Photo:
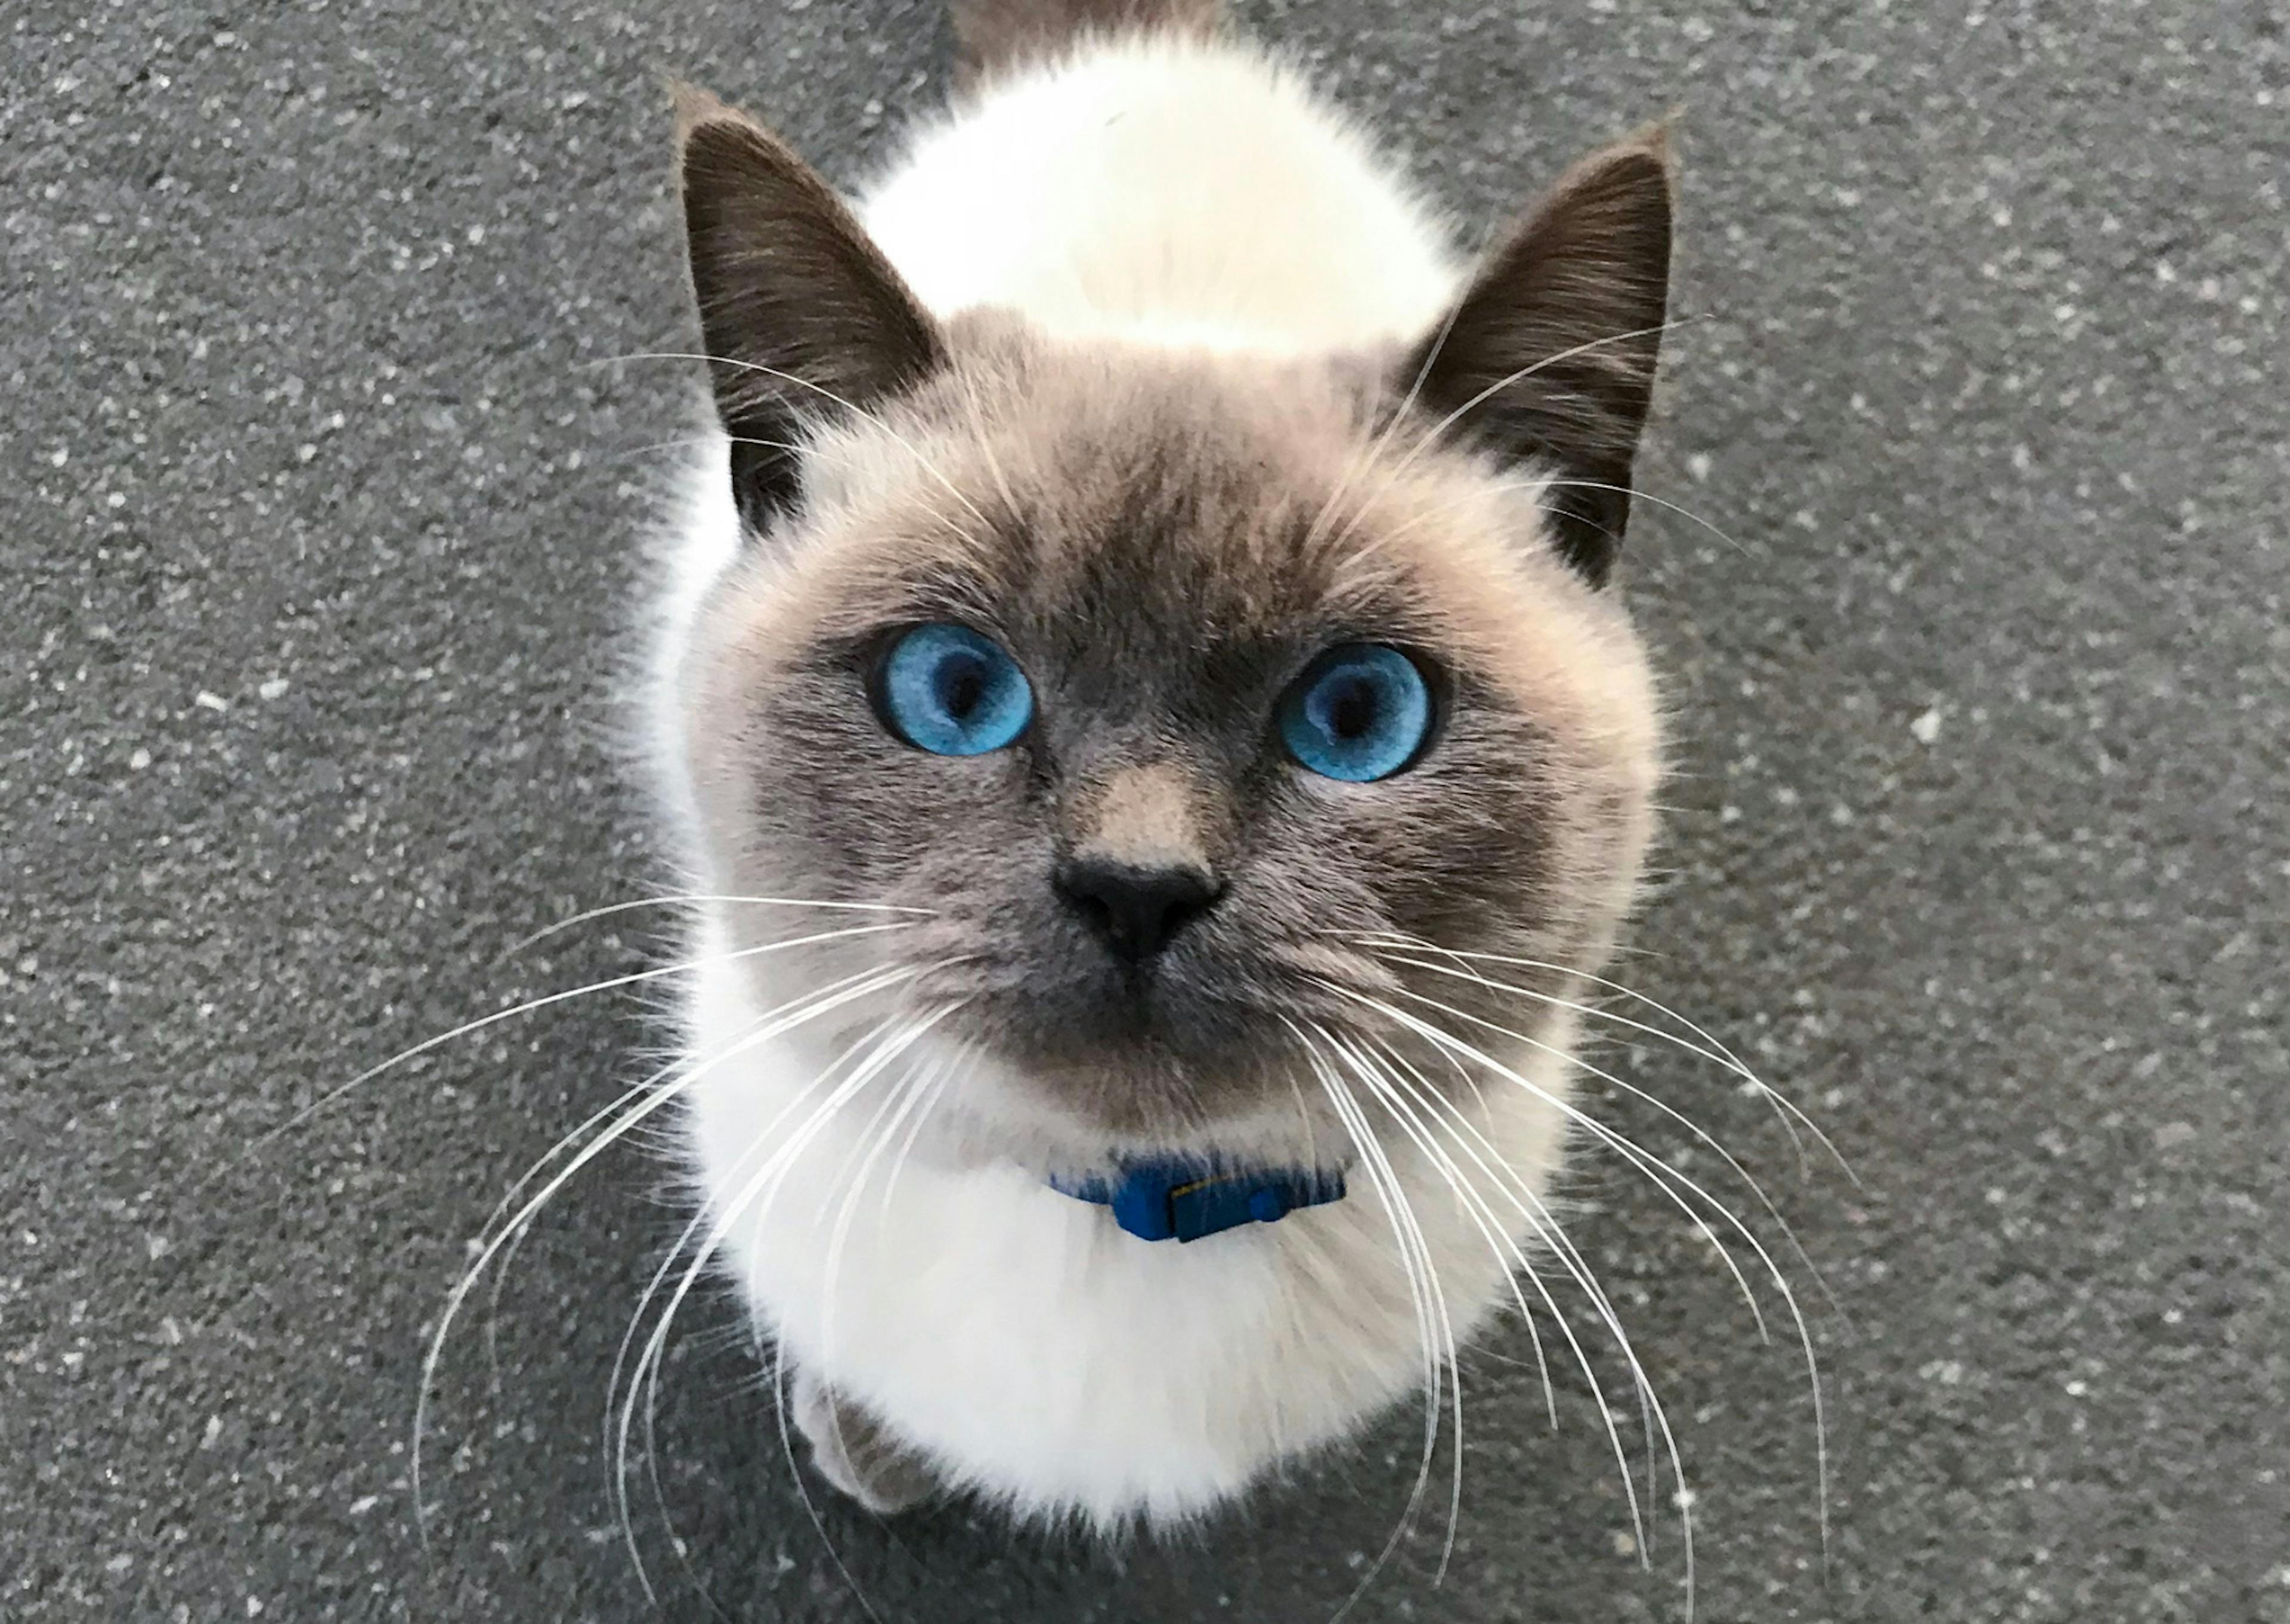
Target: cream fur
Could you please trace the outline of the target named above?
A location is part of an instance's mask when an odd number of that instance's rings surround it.
[[[879,1091],[837,1116],[797,1156],[768,1210],[740,1212],[721,1239],[761,1328],[926,1455],[940,1474],[1033,1517],[1079,1517],[1100,1525],[1185,1518],[1228,1499],[1297,1453],[1342,1437],[1422,1381],[1421,1340],[1388,1216],[1365,1171],[1355,1166],[1348,1201],[1184,1245],[1133,1241],[1103,1212],[1047,1189],[1039,1170],[983,1154],[979,1138],[933,1134],[885,1192],[885,1165],[872,1166],[836,1239]],[[1457,286],[1458,268],[1432,212],[1327,104],[1253,49],[1133,41],[1023,76],[920,132],[902,163],[860,201],[862,220],[927,306],[942,317],[978,305],[1006,306],[1047,332],[1291,354],[1415,337],[1432,329]],[[801,1111],[794,1103],[834,1050],[796,1036],[699,1070],[685,1120],[691,1159],[711,1213],[732,1212]],[[710,586],[739,552],[721,445],[698,467],[680,523],[648,698],[657,776],[669,815],[695,852],[680,672]],[[1494,1250],[1423,1159],[1387,1132],[1395,1166],[1425,1231],[1459,1339],[1509,1298]],[[700,1058],[734,1049],[766,1007],[752,969],[717,965],[697,975],[682,1008],[686,1044]],[[1481,1125],[1512,1169],[1539,1189],[1557,1161],[1565,1123],[1555,1106],[1499,1086]],[[690,946],[702,958],[724,949],[724,923],[703,909]],[[1008,1110],[1009,1091],[972,1076],[979,1121]],[[1566,1066],[1546,1056],[1513,1061],[1563,1096]]]
[[[921,133],[900,165],[861,201],[861,219],[925,305],[942,315],[980,305],[1011,307],[1052,337],[1113,337],[1301,354],[1420,336],[1437,326],[1460,277],[1435,215],[1344,117],[1254,48],[1170,40],[1103,48],[1011,82]]]

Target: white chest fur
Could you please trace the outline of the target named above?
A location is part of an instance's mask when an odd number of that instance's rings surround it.
[[[1423,1380],[1426,1336],[1465,1338],[1505,1297],[1496,1244],[1422,1156],[1402,1142],[1389,1153],[1444,1294],[1446,1329],[1427,1329],[1411,1292],[1389,1211],[1371,1179],[1356,1172],[1347,1200],[1186,1244],[1142,1242],[1119,1231],[1103,1209],[1069,1198],[1016,1165],[933,1154],[929,1140],[903,1157],[884,1077],[861,1102],[821,1115],[833,1087],[813,1088],[829,1056],[800,1040],[749,1050],[712,1068],[705,1057],[736,1052],[767,1006],[714,930],[693,944],[705,960],[685,1007],[689,1048],[702,1066],[689,1094],[688,1142],[728,1260],[764,1330],[926,1456],[938,1474],[1033,1516],[1079,1515],[1101,1524],[1183,1519],[1238,1492],[1281,1460],[1338,1438]],[[1537,1191],[1557,1154],[1562,1116],[1554,1106],[1516,1088],[1489,1096],[1495,1108],[1473,1115],[1490,1164],[1498,1157]],[[1531,1227],[1494,1178],[1469,1179],[1492,1210]],[[1559,1092],[1558,1067],[1528,1063],[1521,1070]]]

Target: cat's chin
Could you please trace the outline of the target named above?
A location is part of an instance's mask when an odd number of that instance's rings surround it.
[[[960,969],[917,979],[913,995],[917,1003],[953,1004],[947,1026],[1052,1086],[1085,1093],[1103,1090],[1102,1113],[1119,1116],[1128,1108],[1163,1114],[1214,1109],[1270,1084],[1286,1093],[1291,1072],[1309,1076],[1295,1023],[1347,1028],[1352,1002],[1330,988],[1330,979],[1245,955],[1221,959],[1158,963],[1148,970],[1085,959],[970,980]]]
[[[925,1046],[941,1049],[950,1081],[933,1116],[933,1146],[941,1156],[966,1164],[1010,1163],[1045,1178],[1103,1172],[1126,1158],[1173,1154],[1255,1164],[1335,1164],[1345,1140],[1342,1124],[1318,1104],[1318,1092],[1300,1063],[1296,1087],[1269,1077],[1261,1061],[1242,1075],[1214,1077],[1156,1065],[1149,1085],[1109,1059],[1101,1073],[1085,1075],[1086,1062],[1062,1061],[1047,1066],[975,1044],[933,1037]]]

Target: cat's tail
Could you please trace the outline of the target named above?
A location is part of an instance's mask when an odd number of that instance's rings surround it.
[[[958,84],[965,90],[1031,63],[1064,54],[1083,38],[1109,38],[1134,34],[1184,34],[1204,38],[1214,34],[1221,20],[1222,0],[955,0],[951,7]]]

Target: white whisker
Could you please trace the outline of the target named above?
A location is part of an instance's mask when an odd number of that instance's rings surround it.
[[[1501,1262],[1508,1253],[1528,1276],[1556,1319],[1589,1386],[1619,1470],[1644,1566],[1649,1564],[1653,1542],[1639,1504],[1616,1420],[1599,1379],[1570,1324],[1515,1241],[1505,1235],[1500,1246],[1493,1237],[1501,1230],[1492,1212],[1471,1188],[1452,1156],[1433,1141],[1408,1106],[1390,1087],[1379,1087],[1381,1100],[1460,1193],[1469,1189],[1477,1210],[1473,1214]],[[1503,1191],[1536,1236],[1548,1243],[1590,1300],[1628,1364],[1646,1432],[1650,1500],[1658,1493],[1657,1464],[1653,1453],[1657,1427],[1681,1489],[1685,1486],[1682,1460],[1665,1411],[1628,1338],[1589,1266],[1530,1188],[1514,1175],[1512,1181],[1533,1202],[1533,1212],[1510,1188]],[[1483,1171],[1493,1172],[1445,1119],[1434,1112],[1432,1119],[1442,1123]],[[1524,1317],[1526,1308],[1512,1277],[1507,1281]],[[1693,1571],[1689,1529],[1686,1545],[1689,1592]],[[1555,1413],[1555,1399],[1546,1393],[1547,1406]]]
[[[1398,1189],[1388,1165],[1375,1154],[1373,1132],[1339,1075],[1301,1028],[1285,1018],[1350,1138],[1392,1229],[1417,1323],[1424,1370],[1426,1401],[1423,1447],[1415,1479],[1400,1516],[1381,1550],[1328,1624],[1339,1624],[1387,1564],[1411,1527],[1427,1489],[1437,1445],[1442,1379],[1433,1324],[1434,1303],[1414,1246],[1420,1236],[1408,1220]]]
[[[881,1195],[878,1213],[886,1220],[901,1172],[913,1151],[932,1114],[959,1076],[965,1081],[973,1075],[981,1051],[967,1039],[960,1041],[957,1053],[940,1066],[928,1099],[909,1129],[905,1140],[893,1159]]]
[[[813,1528],[848,1590],[871,1624],[885,1623],[850,1571],[831,1538],[798,1464],[789,1424],[786,1384],[787,1358],[783,1341],[773,1343],[772,1382],[779,1436],[789,1470],[792,1485]]]
[[[1552,1251],[1569,1276],[1584,1293],[1629,1367],[1651,1446],[1657,1422],[1678,1483],[1685,1482],[1677,1444],[1659,1398],[1613,1305],[1590,1266],[1554,1214],[1526,1180],[1509,1166],[1486,1136],[1450,1103],[1444,1116],[1431,1108],[1440,1097],[1416,1067],[1387,1044],[1384,1048],[1415,1080],[1409,1091],[1489,1176],[1517,1214]],[[1647,1561],[1652,1543],[1612,1407],[1584,1348],[1542,1281],[1529,1267],[1526,1271],[1558,1326],[1589,1385],[1614,1455],[1643,1562]],[[1544,1365],[1546,1401],[1554,1428],[1557,1420]],[[1492,1163],[1469,1148],[1458,1126],[1483,1148]],[[1538,1363],[1542,1353],[1537,1338]]]
[[[609,358],[616,362],[640,360],[673,360],[720,364],[762,374],[810,391],[872,424],[908,452],[922,468],[970,512],[980,524],[991,529],[991,522],[913,443],[893,428],[879,413],[870,412],[810,380],[761,364],[735,358],[686,352],[644,352]]]
[[[1630,486],[1568,477],[1528,480],[1508,484],[1502,488],[1542,491],[1563,489],[1583,489],[1626,495],[1680,515],[1714,535],[1746,556],[1754,556],[1748,548],[1710,521],[1673,501]]]
[[[396,1067],[443,1045],[508,1020],[579,998],[799,947],[912,927],[908,921],[852,927],[768,943],[617,976],[532,999],[474,1020],[412,1046],[335,1087],[290,1116],[289,1120],[253,1140],[241,1158],[252,1156],[337,1100]]]
[[[731,1230],[746,1218],[749,1206],[761,1199],[757,1220],[766,1214],[789,1172],[797,1164],[829,1122],[880,1072],[959,1005],[949,1005],[909,1025],[894,1038],[878,1046],[787,1141],[776,1147],[770,1158],[719,1215],[662,1311],[637,1364],[621,1413],[618,1458],[623,1472],[639,1392],[644,1393],[648,1427],[655,1405],[661,1358],[677,1312]]]
[[[736,435],[719,431],[629,446],[610,455],[608,461],[623,461],[660,452],[711,447],[722,444],[746,445],[813,456],[840,467],[854,466],[853,460],[835,458],[820,446],[757,436]]]
[[[681,1068],[707,1063],[686,1054],[653,1071],[569,1132],[523,1173],[500,1199],[479,1231],[480,1237],[490,1238],[496,1226],[531,1184],[550,1164],[623,1109],[648,1093]],[[487,1327],[488,1358],[492,1361],[500,1295],[516,1256],[532,1227],[528,1225],[512,1242],[493,1269]],[[814,989],[813,996],[826,996],[880,972],[875,969],[844,976]],[[741,1026],[730,1041],[738,1042],[773,1018],[776,1012],[769,1012]],[[494,1364],[498,1388],[498,1367]]]
[[[682,1068],[700,1063],[694,1057],[682,1056],[646,1076],[563,1136],[509,1187],[479,1229],[479,1237],[489,1239],[504,1216],[512,1211],[525,1189],[561,1156],[585,1140],[591,1132],[647,1094]],[[519,1230],[492,1269],[484,1327],[487,1362],[496,1396],[500,1390],[497,1336],[500,1297],[514,1262],[525,1239],[532,1233],[532,1225]],[[750,1034],[772,1017],[767,1013],[744,1025],[733,1037],[734,1043]],[[861,972],[819,990],[828,992],[872,972]]]
[[[697,1209],[646,1284],[621,1340],[608,1379],[604,1436],[606,1455],[613,1453],[621,1377],[650,1306],[674,1270],[685,1250],[710,1218],[704,1204]],[[854,1042],[794,1095],[764,1128],[733,1168],[735,1176],[771,1147],[770,1132],[829,1080],[843,1065],[873,1044],[901,1018],[894,1014],[886,1016]],[[636,1534],[626,1491],[626,1470],[624,1458],[613,1474],[613,1490],[616,1509],[629,1550],[636,1551]],[[665,1519],[665,1498],[657,1481],[657,1451],[647,1439],[655,1498]],[[640,1582],[651,1593],[640,1556],[635,1562]]]
[[[1754,1086],[1777,1109],[1790,1113],[1821,1144],[1856,1188],[1861,1184],[1856,1173],[1826,1133],[1798,1107],[1742,1061],[1736,1053],[1701,1025],[1649,996],[1614,980],[1571,967],[1541,960],[1451,948],[1399,932],[1377,933],[1380,937],[1416,949],[1433,952],[1453,960],[1504,964],[1522,968],[1539,969],[1573,978],[1618,995],[1674,1020],[1709,1047],[1701,1051],[1675,1036],[1589,1005],[1570,1005],[1598,1018],[1621,1022],[1659,1036],[1724,1065]]]
[[[1545,1401],[1549,1424],[1554,1431],[1557,1425],[1556,1398],[1545,1348],[1535,1322],[1512,1282],[1513,1295],[1528,1334]],[[1397,1068],[1405,1066],[1433,1100],[1438,1098],[1418,1070],[1410,1064],[1389,1041],[1372,1034],[1364,1036],[1363,1042],[1374,1044],[1389,1065],[1381,1068],[1395,1083],[1398,1082]],[[1521,1250],[1514,1244],[1513,1251],[1518,1267],[1526,1273],[1555,1315],[1557,1311],[1541,1281]],[[1458,1108],[1450,1104],[1447,1108],[1458,1120],[1468,1122]],[[1506,1167],[1503,1171],[1515,1179],[1518,1176]],[[1456,1132],[1451,1124],[1447,1130],[1452,1138]]]
[[[1458,1052],[1545,1100],[1645,1172],[1653,1187],[1709,1235],[1749,1306],[1762,1339],[1768,1338],[1763,1312],[1730,1249],[1721,1244],[1702,1216],[1671,1185],[1687,1190],[1721,1217],[1753,1252],[1788,1309],[1805,1356],[1814,1416],[1822,1548],[1829,1548],[1828,1459],[1824,1401],[1822,1394],[1817,1356],[1802,1308],[1784,1274],[1754,1231],[1703,1186],[1623,1135],[1472,1045],[1389,1003],[1328,983],[1331,988],[1443,1046],[1453,1046]],[[1584,1065],[1565,1052],[1414,995],[1409,996],[1577,1065]]]
[[[977,441],[997,489],[1014,521],[1021,509],[994,450],[974,382],[967,372],[958,372],[972,423],[976,432]]]
[[[1690,1507],[1681,1455],[1665,1410],[1629,1343],[1603,1291],[1598,1288],[1587,1263],[1568,1241],[1559,1253],[1599,1311],[1629,1363],[1642,1405],[1648,1407],[1657,1421],[1679,1490],[1677,1500],[1680,1513],[1681,1540],[1685,1568],[1686,1618],[1691,1624],[1693,1608],[1695,1566]],[[1626,1455],[1622,1451],[1603,1390],[1562,1314],[1559,1324],[1577,1354],[1607,1425],[1609,1436],[1632,1508],[1633,1524],[1638,1538],[1642,1555],[1652,1548],[1646,1526],[1638,1515]],[[1564,1236],[1553,1220],[1547,1225],[1535,1225],[1555,1236]],[[1654,1467],[1649,1455],[1650,1477]],[[1650,1483],[1650,1494],[1659,1485]],[[1523,1181],[1515,1181],[1524,1189]]]
[[[1608,334],[1562,350],[1493,382],[1464,402],[1425,433],[1403,458],[1398,467],[1403,469],[1465,415],[1497,394],[1552,365],[1598,348],[1639,338],[1657,336],[1693,323],[1698,317],[1678,317],[1645,328]]]
[[[704,1223],[716,1226],[693,1253],[690,1264],[652,1333],[648,1335],[631,1373],[624,1399],[610,1396],[607,1423],[615,1498],[631,1563],[648,1597],[658,1600],[639,1550],[626,1500],[629,1454],[638,1401],[644,1399],[648,1465],[656,1503],[666,1518],[665,1496],[657,1476],[657,1374],[675,1315],[758,1187],[786,1172],[845,1101],[873,1074],[863,1068],[878,1060],[889,1049],[889,1044],[877,1044],[861,1068],[798,1126],[789,1141],[774,1143],[771,1133],[862,1046],[855,1043],[789,1101],[760,1132],[740,1164],[744,1168],[759,1148],[771,1153],[757,1180],[721,1214],[703,1208],[663,1261],[658,1279],[673,1271],[687,1238]],[[895,1014],[878,1024],[861,1044],[898,1022]],[[630,1335],[641,1325],[640,1317],[631,1321]],[[614,1388],[621,1360],[616,1359]]]
[[[1438,1044],[1449,1044],[1549,1103],[1650,1175],[1655,1185],[1703,1232],[1714,1237],[1703,1215],[1672,1189],[1669,1180],[1691,1191],[1757,1245],[1756,1241],[1730,1207],[1696,1181],[1625,1135],[1451,1034],[1394,1007],[1371,1000],[1371,1006],[1406,1024]],[[1559,1048],[1518,1034],[1412,992],[1405,996],[1418,1003],[1491,1029],[1605,1078],[1605,1075]],[[1770,1331],[1756,1293],[1727,1248],[1718,1248],[1755,1322],[1760,1341],[1771,1341]]]
[[[821,1331],[822,1363],[830,1370],[835,1364],[836,1281],[860,1196],[877,1162],[893,1141],[908,1116],[931,1090],[933,1076],[909,1074],[901,1078],[860,1134],[858,1147],[866,1148],[856,1171],[847,1181],[830,1236],[825,1264]],[[835,1388],[829,1382],[827,1387],[829,1427],[840,1436],[840,1412]],[[829,1184],[844,1180],[841,1166]]]
[[[855,988],[826,997],[812,996],[782,1007],[769,1025],[631,1108],[608,1131],[584,1146],[482,1250],[452,1291],[424,1359],[418,1389],[410,1472],[417,1525],[426,1540],[426,1509],[422,1499],[420,1463],[429,1399],[452,1323],[464,1301],[507,1244],[573,1176],[640,1122],[683,1095],[702,1072],[879,988],[912,979],[920,971],[903,969],[886,972]]]
[[[1427,1240],[1410,1209],[1410,1219],[1431,1285],[1449,1372],[1453,1432],[1448,1529],[1434,1581],[1435,1588],[1443,1581],[1453,1551],[1460,1520],[1463,1471],[1464,1436],[1461,1409],[1461,1380],[1453,1324],[1429,1256]],[[1325,1028],[1316,1025],[1314,1029],[1333,1052],[1374,1092],[1382,1092],[1367,1060]],[[1397,1175],[1379,1140],[1378,1153],[1396,1190],[1399,1188]]]
[[[749,905],[814,908],[827,910],[877,912],[926,917],[937,917],[940,910],[922,908],[876,903],[711,893],[673,893],[641,898],[592,908],[559,921],[518,940],[502,950],[502,957],[512,956],[550,937],[594,920],[647,908],[711,905]]]
[[[1834,1309],[1838,1308],[1834,1295],[1795,1231],[1760,1183],[1719,1140],[1686,1116],[1655,1095],[1591,1063],[1546,1043],[1416,993],[1407,990],[1403,996],[1564,1059],[1616,1090],[1639,1099],[1685,1127],[1695,1139],[1715,1153],[1753,1194],[1820,1292]],[[1493,981],[1475,973],[1465,978],[1482,985],[1564,1004],[1531,989]],[[1747,1229],[1729,1210],[1720,1207],[1734,1228],[1750,1239]],[[1761,1340],[1767,1335],[1762,1314],[1752,1301],[1751,1310],[1758,1322]],[[1402,959],[1435,973],[1453,974],[1440,966]],[[1750,1290],[1736,1270],[1736,1277],[1747,1297]],[[1778,1275],[1769,1259],[1765,1259],[1769,1270]]]
[[[1625,1081],[1577,1056],[1567,1056],[1576,1067],[1619,1091],[1640,1099],[1685,1128],[1696,1140],[1715,1153],[1750,1191],[1786,1238],[1792,1250],[1825,1296],[1830,1296],[1825,1282],[1791,1227],[1764,1188],[1731,1151],[1696,1122],[1644,1088]],[[1558,1048],[1412,991],[1403,991],[1403,996],[1556,1055],[1567,1053]],[[1490,980],[1475,973],[1461,977],[1491,988],[1513,992],[1571,1009],[1585,1008],[1530,989]],[[1394,962],[1411,964],[1435,973],[1454,975],[1459,972],[1420,960],[1395,956]]]
[[[1412,380],[1408,392],[1363,455],[1349,459],[1342,474],[1305,533],[1301,550],[1309,551],[1321,530],[1360,472],[1373,466],[1387,448],[1392,436],[1419,398],[1439,353],[1446,342],[1463,308],[1464,300],[1459,298],[1451,301],[1440,325]],[[1365,511],[1365,501],[1346,524],[1345,534]]]

